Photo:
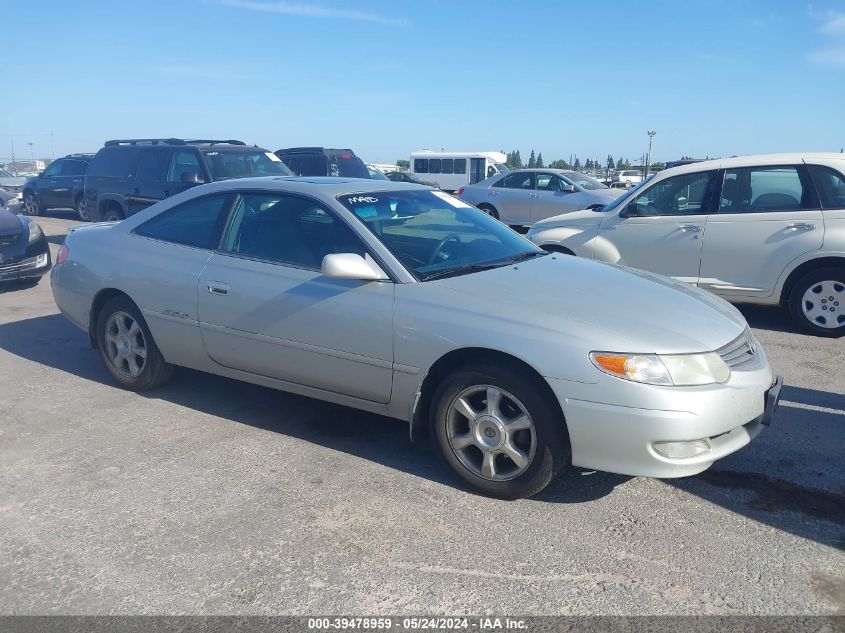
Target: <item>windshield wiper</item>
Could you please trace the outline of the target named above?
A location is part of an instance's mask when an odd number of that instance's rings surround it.
[[[440,271],[434,272],[424,277],[422,281],[427,281],[435,279],[439,279],[482,271],[500,267],[509,263],[508,261],[500,261],[480,264],[470,264]]]
[[[547,255],[547,252],[530,251],[502,259],[491,262],[472,264],[461,266],[432,273],[423,278],[423,281],[438,279],[467,274],[502,267],[514,263],[527,260],[537,256]]]

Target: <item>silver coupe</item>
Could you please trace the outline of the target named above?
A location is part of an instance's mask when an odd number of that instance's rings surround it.
[[[740,312],[720,298],[668,278],[546,252],[491,217],[448,194],[419,185],[354,179],[300,177],[230,180],[191,188],[120,222],[88,225],[70,230],[52,272],[53,294],[62,314],[86,332],[115,381],[130,390],[152,389],[168,380],[179,365],[391,416],[409,423],[412,437],[429,432],[445,464],[472,488],[495,497],[516,498],[535,494],[569,465],[633,475],[673,477],[695,474],[745,445],[770,422],[781,386]]]

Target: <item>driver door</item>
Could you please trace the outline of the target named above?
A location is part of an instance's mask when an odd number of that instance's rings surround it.
[[[366,253],[360,238],[336,215],[310,199],[288,194],[244,191],[238,198],[220,251],[212,256],[199,279],[198,308],[201,332],[207,353],[217,363],[235,369],[379,403],[389,403],[392,386],[394,284],[390,281],[360,281],[325,278],[320,271],[323,257],[329,253]]]
[[[593,258],[662,274],[692,284],[698,284],[703,240],[710,201],[713,195],[715,183],[715,170],[681,175],[661,180],[648,187],[618,213],[605,218],[600,227],[595,244]]]

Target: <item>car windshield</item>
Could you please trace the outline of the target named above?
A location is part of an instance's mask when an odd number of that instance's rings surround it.
[[[510,170],[505,164],[497,163],[493,163],[496,168],[500,173],[504,173],[510,171]]]
[[[293,174],[278,157],[271,153],[260,150],[236,151],[228,150],[220,151],[211,149],[203,151],[207,163],[213,179],[218,180],[256,176],[289,176]]]
[[[423,190],[345,194],[337,199],[352,212],[394,255],[419,280],[461,275],[545,255],[543,251],[509,228],[475,208],[452,196],[439,191]]]
[[[564,174],[564,178],[572,184],[576,185],[585,190],[592,190],[607,189],[608,187],[592,177],[582,173],[569,171]]]
[[[608,212],[617,209],[624,201],[628,201],[632,199],[632,194],[639,191],[641,189],[646,185],[647,181],[643,181],[638,183],[633,187],[608,204],[602,207],[592,209],[595,211]]]
[[[368,167],[368,171],[370,179],[379,180],[389,180],[385,174],[376,168]]]
[[[0,177],[6,177],[13,178],[14,176],[10,173],[2,169],[0,169]]]

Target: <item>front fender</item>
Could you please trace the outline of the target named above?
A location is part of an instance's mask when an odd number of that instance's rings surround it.
[[[599,227],[584,227],[562,226],[532,232],[529,236],[532,241],[540,247],[549,246],[557,246],[565,248],[571,251],[577,256],[588,258],[593,258],[594,243]]]

